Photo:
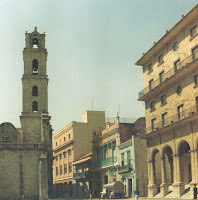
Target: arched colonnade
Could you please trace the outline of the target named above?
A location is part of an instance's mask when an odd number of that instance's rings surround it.
[[[188,140],[180,139],[177,144],[174,142],[153,147],[148,149],[148,175],[149,179],[148,192],[148,197],[152,197],[160,193],[160,196],[163,197],[167,195],[168,193],[172,192],[176,196],[180,196],[184,193],[186,188],[188,187],[192,188],[194,184],[198,184],[198,138],[193,142],[192,140]]]

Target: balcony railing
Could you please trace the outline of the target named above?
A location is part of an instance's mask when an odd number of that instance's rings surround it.
[[[132,165],[130,164],[126,164],[128,165],[119,166],[118,169],[118,173],[124,173],[132,171]]]
[[[186,118],[188,118],[194,115],[198,112],[198,104],[196,105],[195,105],[183,111],[164,120],[157,123],[153,124],[154,125],[146,128],[146,132],[147,134],[158,130],[168,126],[177,122]]]
[[[196,59],[198,58],[198,51],[195,51],[195,52],[186,58],[174,67],[164,74],[162,76],[147,87],[142,90],[143,91],[139,92],[139,98],[143,97],[145,95],[161,84],[169,78],[171,77],[180,71],[184,68],[186,67]]]
[[[0,143],[0,150],[5,150],[3,149],[8,150],[43,150],[47,148],[47,145],[43,144],[14,144],[4,143]]]
[[[103,160],[93,163],[93,168],[95,168],[107,165],[112,164],[116,162],[116,157],[111,157],[109,158],[108,158],[104,160]]]
[[[91,175],[90,171],[84,171],[86,172],[78,173],[74,173],[73,176],[74,179],[81,179],[90,178],[90,173]]]
[[[119,118],[119,123],[134,123],[137,119],[138,118]],[[110,118],[106,118],[106,122],[107,120],[108,119],[108,121],[112,124],[116,123],[115,122],[115,118]]]

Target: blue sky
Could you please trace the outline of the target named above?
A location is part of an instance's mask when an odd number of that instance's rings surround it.
[[[1,27],[0,36],[1,69],[0,78],[0,89],[1,93],[0,104],[0,123],[5,122],[10,122],[16,127],[20,127],[20,117],[22,109],[22,84],[21,80],[23,73],[23,61],[22,52],[25,45],[25,32],[32,32],[37,25],[39,33],[46,32],[46,47],[48,51],[47,71],[49,78],[49,112],[52,117],[51,124],[56,132],[72,121],[81,121],[81,117],[84,112],[92,109],[92,96],[94,110],[102,110],[106,111],[106,117],[115,117],[119,107],[121,118],[136,118],[144,116],[144,102],[137,102],[138,94],[143,88],[143,76],[141,67],[134,64],[142,55],[145,52],[151,48],[154,42],[156,42],[181,19],[182,14],[189,12],[198,2],[194,0],[101,0],[36,0],[32,1],[24,0],[0,0],[0,23]]]

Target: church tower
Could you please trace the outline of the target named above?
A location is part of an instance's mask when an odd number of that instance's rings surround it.
[[[50,140],[49,135],[44,135],[44,128],[42,123],[44,119],[48,121],[51,119],[48,115],[48,77],[46,73],[47,51],[45,48],[45,34],[40,34],[37,30],[37,26],[32,33],[27,33],[27,31],[25,35],[26,39],[26,45],[23,52],[24,68],[24,72],[22,80],[23,91],[22,114],[21,118],[22,134],[21,142],[26,143],[32,143],[37,144],[42,143],[46,143],[46,139]]]

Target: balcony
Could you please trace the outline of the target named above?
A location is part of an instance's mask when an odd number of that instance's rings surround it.
[[[198,51],[195,51],[195,52],[186,58],[177,65],[176,68],[174,67],[164,74],[158,79],[153,82],[149,86],[145,88],[140,92],[139,93],[139,101],[144,101],[150,95],[147,95],[151,93],[156,90],[154,89],[156,88],[160,89],[157,91],[161,92],[163,88],[159,87],[163,85],[164,85],[165,81],[167,84],[167,80],[171,80],[169,79],[175,76],[175,75],[180,74],[181,76],[181,72],[188,68],[191,64],[192,63],[197,61],[198,55]],[[183,75],[186,75],[186,71],[185,74]],[[153,94],[156,95],[156,94],[157,93]],[[181,78],[180,76],[179,78]]]
[[[119,174],[122,173],[126,173],[132,171],[132,165],[130,164],[126,164],[128,165],[119,166],[118,168],[118,172]]]
[[[142,138],[143,138],[147,137],[147,134],[148,134],[156,132],[161,129],[166,128],[170,126],[176,125],[178,122],[188,120],[186,119],[190,119],[190,120],[197,117],[198,109],[198,104],[197,104],[179,113],[168,118],[163,121],[158,122],[158,123],[153,124],[153,126],[147,127],[146,130],[146,135],[142,136]]]
[[[80,179],[90,178],[91,174],[90,171],[84,171],[86,172],[79,173],[75,173],[74,172],[73,177],[75,180]]]
[[[96,168],[101,167],[107,165],[114,164],[116,161],[116,157],[109,157],[111,158],[106,158],[108,159],[103,160],[93,163],[93,168]]]

